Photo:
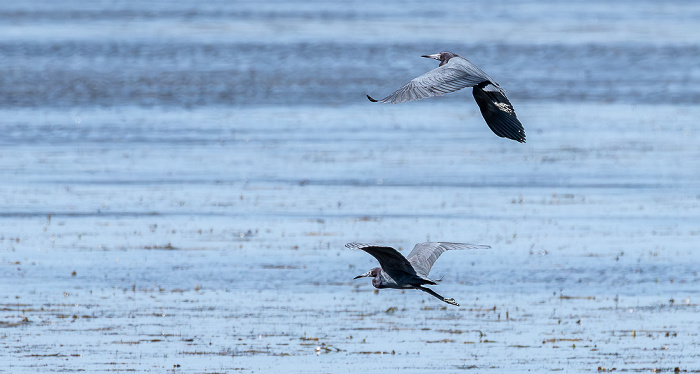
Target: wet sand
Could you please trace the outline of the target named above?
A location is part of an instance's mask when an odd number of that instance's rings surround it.
[[[460,123],[426,127],[423,116],[458,116],[462,107],[431,105],[407,108],[409,121],[392,127],[393,111],[383,108],[371,115],[361,106],[313,111],[287,108],[168,113],[134,109],[122,125],[148,141],[111,142],[111,130],[89,124],[114,115],[110,110],[83,113],[79,124],[54,112],[43,113],[47,121],[63,124],[36,143],[3,148],[4,173],[15,176],[2,184],[4,200],[2,268],[6,291],[2,301],[2,339],[8,372],[85,371],[280,372],[291,366],[295,372],[381,371],[452,372],[460,369],[497,372],[548,371],[597,371],[599,367],[636,372],[694,370],[698,362],[697,286],[698,192],[696,132],[688,132],[697,113],[680,113],[663,106],[635,112],[647,120],[629,140],[594,137],[606,130],[571,126],[565,131],[528,104],[518,107],[524,118],[531,118],[532,142],[521,146],[493,137],[474,114]],[[376,264],[366,253],[344,249],[348,241],[378,242],[410,250],[416,241],[449,240],[492,245],[493,249],[445,253],[432,272],[445,280],[434,289],[462,304],[458,309],[418,292],[387,290],[375,292],[367,280],[351,280]],[[576,106],[559,107],[582,123],[601,124],[630,108],[624,105],[595,105],[595,109]],[[66,138],[88,126],[87,141],[65,146]],[[344,118],[360,118],[353,126],[331,124],[340,112]],[[147,118],[164,118],[162,125],[140,126]],[[5,113],[21,124],[23,113]],[[662,125],[675,112],[674,126]]]

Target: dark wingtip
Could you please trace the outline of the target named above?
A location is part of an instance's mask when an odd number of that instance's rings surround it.
[[[499,136],[503,138],[504,138],[516,141],[520,143],[526,143],[526,139],[524,135],[520,135],[520,134],[514,136],[510,134],[504,135],[500,135],[496,134]]]
[[[375,99],[368,95],[366,95],[369,100],[369,101],[373,102],[377,102],[379,101]]]

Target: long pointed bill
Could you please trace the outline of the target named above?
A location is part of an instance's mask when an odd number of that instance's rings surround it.
[[[437,60],[441,60],[441,57],[439,53],[438,54],[428,55],[424,55],[420,57],[431,58]]]
[[[371,270],[367,272],[362,274],[355,277],[353,278],[356,279],[364,277],[373,277],[371,273],[373,272]]]

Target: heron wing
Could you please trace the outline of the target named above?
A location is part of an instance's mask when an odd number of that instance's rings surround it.
[[[406,259],[408,260],[419,276],[427,278],[430,271],[433,265],[437,260],[441,254],[448,250],[481,249],[487,249],[491,246],[469,244],[465,243],[435,242],[428,242],[424,243],[417,243]]]
[[[473,91],[473,95],[488,126],[497,136],[515,140],[525,144],[525,133],[522,125],[516,115],[512,105],[507,98],[503,90],[489,81],[474,86]]]
[[[458,56],[450,59],[447,63],[420,76],[415,78],[405,85],[388,96],[380,100],[375,100],[370,97],[370,101],[377,101],[394,104],[399,103],[422,99],[434,96],[439,96],[478,84],[484,81],[491,81],[490,77],[475,65],[463,58]]]
[[[400,253],[396,249],[389,247],[355,243],[349,243],[345,246],[352,249],[360,249],[366,252],[378,260],[383,271],[396,280],[404,279],[406,276],[415,277],[416,273],[411,263]]]

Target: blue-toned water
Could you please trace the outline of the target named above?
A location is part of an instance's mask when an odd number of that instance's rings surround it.
[[[52,372],[390,372],[601,372],[697,371],[700,366],[699,282],[700,204],[700,64],[700,5],[689,1],[645,2],[434,2],[135,2],[22,1],[0,3],[0,371],[15,373]],[[504,87],[527,133],[526,145],[496,137],[486,126],[469,91],[394,106],[369,103],[364,95],[382,96],[438,64],[419,56],[449,50],[471,59]],[[349,241],[382,243],[407,251],[421,241],[458,241],[490,245],[492,249],[445,253],[431,274],[443,280],[434,290],[461,303],[455,308],[418,291],[374,290],[367,279],[351,279],[377,265],[369,255],[343,247]]]

